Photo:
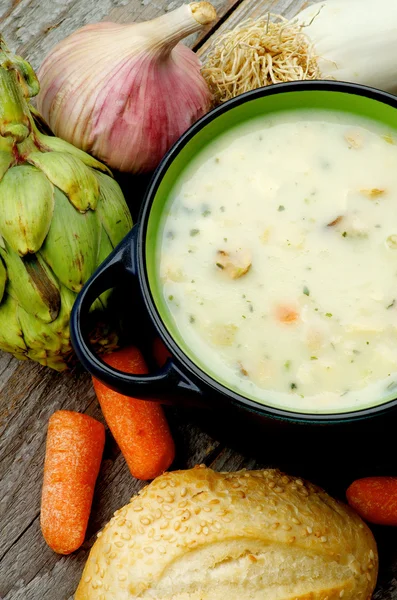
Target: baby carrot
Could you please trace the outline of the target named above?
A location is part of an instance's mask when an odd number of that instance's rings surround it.
[[[348,489],[346,494],[348,502],[364,520],[376,524],[397,526],[397,477],[377,476],[379,477],[369,477],[357,480],[352,483]]]
[[[105,429],[103,425],[88,415],[60,409],[51,416],[48,427],[41,506],[41,529],[46,542],[57,553],[68,554],[79,548],[83,542],[88,522],[96,481],[100,466],[105,440]]]
[[[156,401],[146,401],[128,397],[120,394],[110,389],[93,377],[94,388],[106,421],[127,463],[131,473],[134,477],[144,480],[153,479],[165,471],[173,462],[175,454],[174,443],[162,407]],[[147,374],[148,370],[141,352],[135,347],[129,347],[105,356],[104,361],[115,368],[122,371],[135,374]]]
[[[153,343],[153,354],[157,364],[162,367],[167,361],[167,359],[171,357],[170,353],[165,345],[159,337],[156,337]]]

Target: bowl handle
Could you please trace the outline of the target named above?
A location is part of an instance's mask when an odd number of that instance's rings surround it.
[[[72,344],[78,358],[85,368],[95,377],[114,390],[125,395],[142,399],[175,403],[181,401],[200,405],[202,394],[201,390],[184,375],[172,359],[168,359],[165,365],[155,373],[144,375],[134,375],[117,370],[107,364],[94,354],[90,346],[88,333],[83,324],[88,322],[88,314],[94,300],[109,288],[116,287],[117,282],[128,277],[136,278],[137,274],[136,262],[138,233],[138,224],[132,230],[107,258],[88,281],[78,295],[72,310],[70,323]]]

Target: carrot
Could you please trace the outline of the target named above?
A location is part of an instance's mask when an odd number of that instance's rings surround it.
[[[283,323],[290,324],[295,322],[298,320],[299,316],[298,312],[293,307],[286,305],[280,305],[276,307],[275,315],[276,313],[276,319]]]
[[[88,415],[62,410],[54,413],[49,420],[47,437],[41,505],[41,529],[46,543],[57,553],[68,554],[78,549],[84,540],[92,503],[95,485],[99,470],[105,441],[105,427],[100,423]]]
[[[165,471],[173,462],[175,455],[175,446],[162,407],[156,401],[146,401],[128,397],[115,392],[93,377],[94,388],[106,421],[124,457],[133,476],[139,479],[146,480],[153,479]],[[105,362],[121,371],[136,374],[147,374],[148,370],[141,352],[135,347],[129,347],[118,351],[104,357]]]
[[[369,477],[357,480],[351,484],[346,493],[348,502],[363,519],[375,524],[397,526],[397,477],[382,477]]]
[[[153,343],[153,354],[156,361],[159,366],[163,366],[171,356],[170,352],[168,350],[165,345],[160,338],[156,337]]]

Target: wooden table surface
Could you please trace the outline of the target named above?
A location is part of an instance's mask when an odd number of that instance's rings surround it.
[[[0,600],[67,600],[72,598],[95,534],[109,519],[115,510],[127,502],[144,484],[132,478],[116,444],[108,431],[104,458],[99,477],[86,541],[79,551],[68,557],[58,556],[47,547],[42,538],[39,523],[40,497],[47,422],[51,414],[57,409],[69,409],[87,413],[103,421],[92,387],[90,377],[79,368],[68,374],[59,374],[30,362],[20,362],[0,352]],[[33,67],[37,69],[42,59],[59,40],[83,25],[102,20],[125,22],[148,20],[173,9],[183,3],[178,0],[0,0],[0,30],[13,50],[30,60]],[[242,455],[223,442],[221,429],[212,437],[197,423],[196,412],[166,409],[177,444],[176,468],[187,468],[201,462],[220,470],[232,470],[244,467],[253,468],[277,464],[277,454],[270,451],[268,461],[255,460],[255,456]],[[188,38],[186,42],[204,56],[215,34],[249,16],[258,16],[270,10],[290,18],[309,3],[302,0],[213,0],[218,13],[218,21],[213,28]],[[375,600],[397,600],[397,536],[395,529],[376,531],[380,547],[382,567]]]

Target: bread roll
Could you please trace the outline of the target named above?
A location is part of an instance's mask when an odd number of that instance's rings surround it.
[[[166,600],[325,600],[370,600],[375,585],[377,574],[377,553],[375,541],[369,529],[351,509],[335,500],[314,485],[273,470],[217,473],[203,466],[191,470],[171,472],[157,478],[127,505],[119,511],[98,536],[85,567],[75,600],[131,600],[139,599]]]

